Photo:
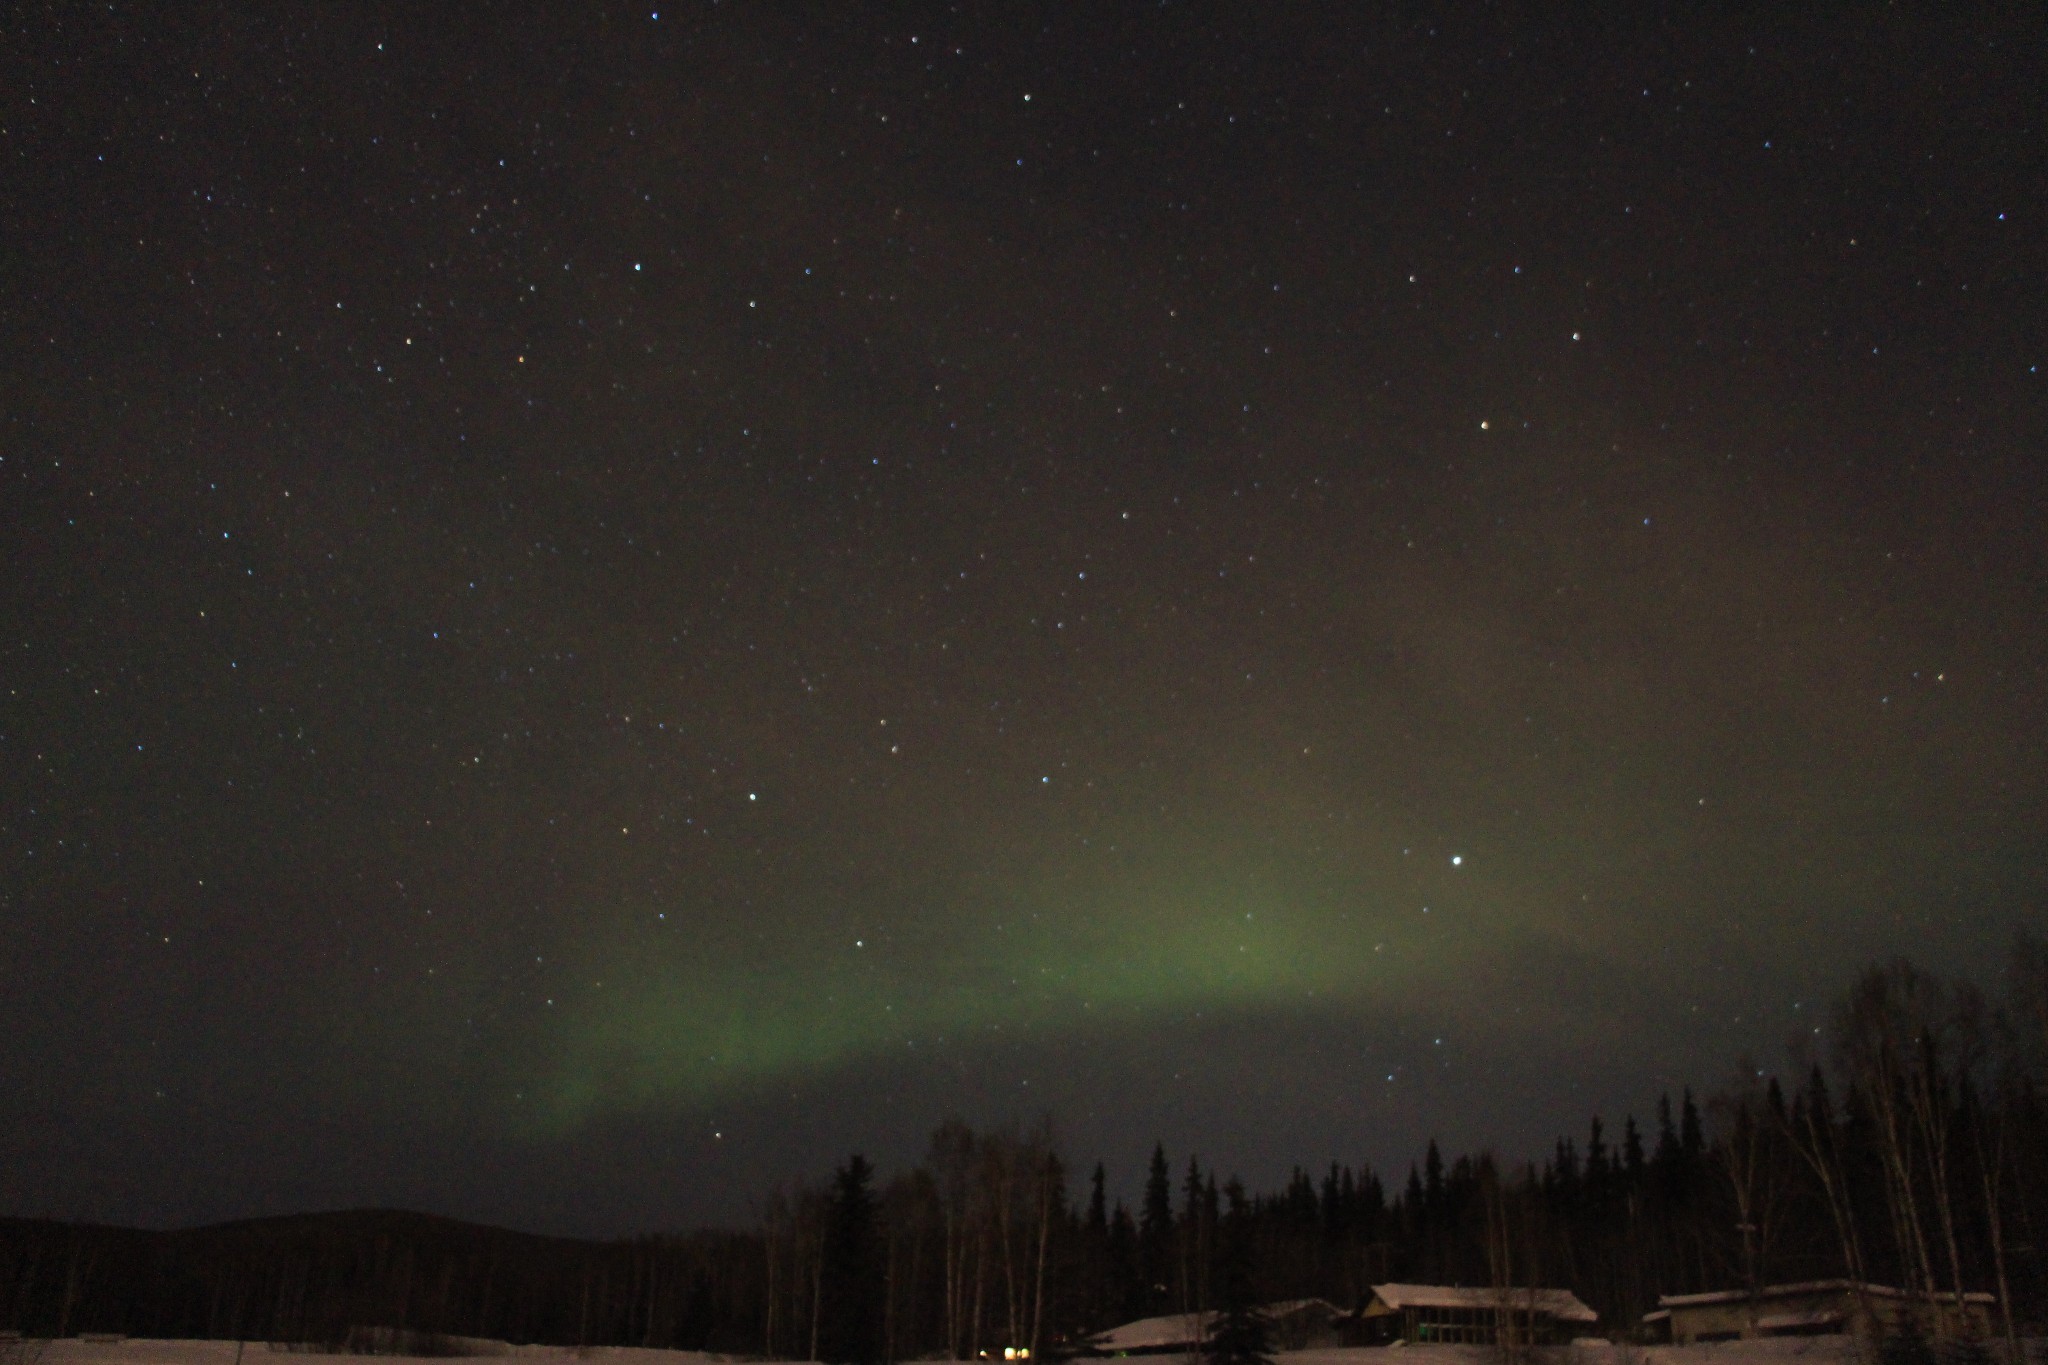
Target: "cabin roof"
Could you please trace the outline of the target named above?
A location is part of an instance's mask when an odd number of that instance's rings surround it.
[[[1497,1309],[1503,1306],[1503,1293],[1508,1307],[1529,1310],[1563,1321],[1597,1323],[1599,1315],[1568,1290],[1545,1288],[1515,1288],[1504,1291],[1489,1287],[1473,1287],[1403,1284],[1385,1284],[1373,1286],[1374,1300],[1388,1311],[1399,1311],[1410,1307],[1479,1310]]]
[[[1766,1286],[1757,1291],[1755,1297],[1760,1300],[1837,1293],[1859,1293],[1864,1296],[1899,1299],[1907,1297],[1904,1291],[1894,1287],[1837,1278]],[[1664,1308],[1689,1308],[1741,1302],[1751,1298],[1750,1291],[1742,1289],[1679,1295],[1660,1295],[1658,1302]],[[1972,1291],[1964,1296],[1966,1302],[1987,1304],[1996,1302],[1994,1294]],[[1952,1300],[1953,1296],[1945,1293],[1934,1295],[1936,1300]]]

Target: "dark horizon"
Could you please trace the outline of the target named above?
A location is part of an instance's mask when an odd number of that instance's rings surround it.
[[[162,1232],[0,1219],[0,1326],[33,1339],[85,1334],[294,1343],[354,1354],[464,1356],[470,1340],[691,1349],[836,1362],[993,1358],[992,1345],[1028,1345],[1028,1356],[1137,1352],[1137,1344],[1107,1329],[1214,1312],[1211,1364],[1316,1346],[1385,1346],[1411,1340],[1494,1344],[1502,1286],[1544,1287],[1556,1316],[1528,1326],[1538,1345],[1599,1332],[1615,1343],[1847,1331],[1893,1355],[1931,1350],[1980,1359],[1995,1338],[2014,1356],[2048,1311],[2048,1280],[2027,1242],[2044,1213],[2042,1074],[2048,1055],[2048,943],[2021,934],[1998,993],[1937,979],[1898,959],[1860,972],[1838,1001],[1842,1039],[1830,1065],[1785,1080],[1753,1070],[1718,1093],[1661,1100],[1653,1124],[1591,1122],[1538,1164],[1429,1148],[1406,1176],[1332,1164],[1265,1191],[1155,1144],[1140,1199],[1113,1198],[1103,1166],[1059,1150],[1052,1122],[979,1131],[954,1119],[939,1126],[914,1170],[878,1171],[857,1152],[823,1175],[769,1192],[753,1227],[591,1241],[551,1238],[394,1209],[311,1214]],[[1795,1322],[1703,1316],[1679,1330],[1680,1305],[1748,1296],[1792,1309]],[[1416,1285],[1451,1317],[1373,1315]]]
[[[1251,17],[1200,5],[490,8],[467,14],[292,4],[22,9],[0,63],[0,1068],[0,1212],[166,1227],[320,1207],[398,1206],[566,1234],[747,1223],[764,1192],[860,1152],[900,1170],[949,1114],[978,1127],[1054,1114],[1064,1143],[1136,1182],[1154,1140],[1271,1189],[1297,1160],[1399,1169],[1426,1144],[1536,1156],[1592,1114],[1649,1121],[1660,1092],[1717,1088],[1743,1055],[1774,1066],[1866,964],[1903,954],[1934,975],[1989,983],[2048,897],[2048,700],[2042,11],[1513,15],[1320,7]]]

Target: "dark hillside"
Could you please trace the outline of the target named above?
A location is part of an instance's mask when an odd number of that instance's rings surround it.
[[[9,1325],[34,1335],[102,1331],[161,1337],[204,1337],[340,1343],[370,1327],[420,1334],[570,1344],[626,1344],[705,1348],[723,1345],[712,1323],[752,1320],[750,1257],[732,1254],[737,1238],[721,1233],[603,1242],[545,1237],[404,1211],[352,1210],[245,1221],[176,1231],[152,1231],[18,1219],[0,1219],[0,1304]]]

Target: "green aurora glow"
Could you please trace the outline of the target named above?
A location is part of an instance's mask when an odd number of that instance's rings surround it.
[[[718,946],[688,952],[602,943],[580,948],[572,976],[588,988],[558,997],[556,1027],[526,1036],[505,1122],[533,1138],[552,1138],[615,1115],[673,1110],[727,1100],[777,1083],[919,1050],[971,1048],[1025,1035],[1037,1039],[1130,1031],[1171,1016],[1274,1008],[1341,1013],[1400,1006],[1437,987],[1454,962],[1478,954],[1479,921],[1464,934],[1442,932],[1446,915],[1420,921],[1435,937],[1428,962],[1403,952],[1413,932],[1397,913],[1359,908],[1414,900],[1412,896],[1322,893],[1269,867],[1231,876],[1220,856],[1055,894],[1045,888],[974,916],[978,928],[962,933],[956,916],[910,920],[882,934],[822,942],[789,938],[770,952],[740,955]],[[1459,871],[1439,899],[1441,908],[1512,902],[1502,890]]]
[[[1074,917],[1061,924],[1029,919],[988,934],[977,951],[940,958],[896,954],[888,942],[866,942],[738,968],[726,963],[633,962],[617,955],[591,964],[596,987],[570,1022],[537,1084],[528,1120],[547,1132],[572,1128],[597,1113],[702,1101],[779,1077],[1003,1030],[1058,1031],[1116,1027],[1148,1013],[1191,1007],[1218,1008],[1328,997],[1370,970],[1371,946],[1318,944],[1297,922],[1211,906],[1186,912]]]

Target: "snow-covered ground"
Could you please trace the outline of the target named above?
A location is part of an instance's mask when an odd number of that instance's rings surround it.
[[[319,1354],[275,1349],[262,1342],[240,1344],[230,1341],[138,1339],[99,1341],[68,1339],[49,1342],[38,1365],[408,1365],[459,1365],[466,1359],[484,1365],[495,1359],[523,1365],[706,1365],[731,1358],[703,1353],[626,1347],[509,1346],[490,1356],[461,1358],[387,1357]]]
[[[1554,1365],[1796,1365],[1846,1365],[1859,1359],[1854,1342],[1843,1335],[1799,1338],[1781,1338],[1684,1346],[1624,1346],[1589,1340],[1572,1346],[1546,1349],[1541,1356]],[[1394,1348],[1348,1348],[1289,1352],[1280,1358],[1288,1365],[1498,1365],[1499,1357],[1493,1347],[1470,1345],[1411,1345]]]
[[[70,1339],[49,1343],[39,1365],[401,1365],[410,1360],[426,1365],[458,1365],[447,1358],[340,1356],[277,1351],[262,1343],[131,1339],[111,1342]],[[1617,1346],[1594,1341],[1547,1353],[1550,1365],[1856,1365],[1860,1358],[1854,1341],[1844,1336],[1817,1336],[1675,1346]],[[1498,1365],[1493,1349],[1480,1346],[1418,1345],[1395,1348],[1342,1348],[1279,1353],[1277,1365]],[[503,1357],[524,1365],[710,1365],[735,1358],[702,1353],[623,1347],[568,1348],[541,1346],[506,1347]],[[1133,1357],[1144,1365],[1193,1365],[1185,1356]]]
[[[1590,1339],[1575,1345],[1548,1349],[1542,1354],[1557,1365],[1795,1365],[1836,1365],[1858,1359],[1854,1341],[1841,1335],[1799,1338],[1780,1338],[1683,1346],[1623,1346]],[[1484,1346],[1412,1345],[1398,1348],[1365,1348],[1294,1352],[1287,1355],[1288,1365],[1365,1365],[1360,1356],[1373,1356],[1383,1365],[1493,1365],[1500,1359],[1494,1348]]]

